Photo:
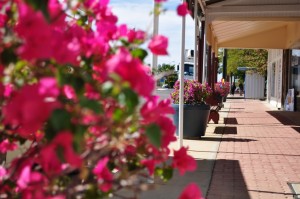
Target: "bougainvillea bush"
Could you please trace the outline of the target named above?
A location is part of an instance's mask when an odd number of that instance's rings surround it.
[[[199,104],[205,103],[207,98],[212,94],[212,90],[210,86],[207,83],[203,84],[195,80],[185,79],[184,82],[184,96],[183,94],[184,100],[184,104],[196,105]],[[179,104],[180,83],[180,82],[181,81],[177,80],[174,86],[174,90],[170,95],[173,103],[175,104]]]
[[[157,175],[164,180],[170,179],[174,169],[179,169],[181,175],[196,168],[195,160],[187,154],[187,148],[171,151],[168,144],[177,140],[174,135],[175,127],[167,115],[173,113],[169,100],[161,100],[153,94],[154,80],[148,67],[142,63],[148,52],[141,48],[140,44],[147,44],[152,53],[159,55],[166,54],[167,38],[159,35],[154,37],[141,30],[133,30],[124,25],[117,25],[118,19],[112,12],[107,0],[89,0],[83,1],[59,0],[1,0],[0,5],[0,66],[1,134],[0,151],[2,155],[15,150],[25,144],[27,148],[10,162],[6,162],[3,157],[0,169],[0,198],[50,199],[73,198],[105,198],[124,188],[132,191],[132,198],[137,198],[139,193],[145,189],[149,178]],[[195,184],[191,184],[182,192],[181,198],[200,198],[200,192],[195,189]],[[167,163],[170,153],[175,154],[171,162]],[[186,4],[182,4],[179,9],[186,8]],[[158,0],[159,5],[163,2]]]

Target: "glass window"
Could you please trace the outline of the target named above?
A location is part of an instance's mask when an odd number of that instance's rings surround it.
[[[271,79],[270,83],[271,91],[271,96],[274,97],[275,97],[275,81],[276,67],[275,63],[272,63],[271,74]]]
[[[292,82],[292,87],[295,88],[296,93],[299,93],[300,89],[300,50],[292,50],[291,66],[292,68],[291,67],[292,76],[291,74]]]

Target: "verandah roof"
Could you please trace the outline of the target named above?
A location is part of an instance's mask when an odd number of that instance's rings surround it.
[[[200,16],[202,20],[205,20],[206,27],[206,42],[212,46],[212,50],[216,53],[218,48],[254,48],[279,49],[300,48],[300,0],[197,0],[201,8]],[[189,6],[193,9],[193,0],[188,0]]]

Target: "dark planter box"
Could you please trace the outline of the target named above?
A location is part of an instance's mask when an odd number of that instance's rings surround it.
[[[202,105],[184,105],[183,128],[183,138],[188,139],[200,139],[202,135],[204,137],[205,133],[208,121],[210,110],[210,105],[204,104],[200,104]],[[174,118],[174,123],[176,126],[176,134],[178,137],[179,119],[179,104],[172,104],[172,108],[173,107],[175,111]]]

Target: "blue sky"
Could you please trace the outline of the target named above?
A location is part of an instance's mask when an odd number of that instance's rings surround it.
[[[166,8],[166,12],[160,15],[159,22],[159,34],[166,35],[169,39],[168,56],[158,56],[158,63],[174,64],[176,65],[180,63],[181,39],[181,27],[182,19],[176,13],[176,6],[182,2],[179,0],[169,0],[163,4],[163,7]],[[110,5],[114,13],[118,16],[119,20],[119,24],[125,23],[131,28],[145,30],[150,33],[152,33],[153,21],[153,16],[149,14],[153,8],[153,0],[111,0]],[[185,49],[194,49],[194,22],[191,16],[186,16],[186,35],[185,42],[186,42]],[[149,54],[145,60],[146,64],[151,64],[152,60],[152,54]]]

